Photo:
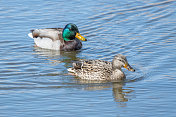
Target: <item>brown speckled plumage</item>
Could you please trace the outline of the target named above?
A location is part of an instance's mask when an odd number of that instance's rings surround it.
[[[68,69],[69,72],[73,72],[74,74],[82,79],[91,80],[119,80],[125,79],[125,75],[120,68],[126,65],[128,66],[126,68],[131,71],[135,71],[128,63],[126,57],[123,55],[119,54],[115,56],[112,62],[105,61],[101,60],[84,60],[78,61],[74,63],[73,62],[73,67]]]

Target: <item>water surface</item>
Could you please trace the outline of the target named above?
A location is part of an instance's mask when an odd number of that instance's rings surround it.
[[[175,34],[176,26],[176,4],[175,0],[147,0],[140,1],[136,0],[132,1],[127,0],[123,1],[103,1],[99,0],[95,1],[87,0],[64,1],[60,0],[46,1],[41,0],[37,1],[32,0],[30,1],[26,0],[22,1],[17,0],[9,1],[2,0],[0,6],[0,68],[0,116],[5,117],[11,117],[15,116],[19,117],[44,116],[75,116],[79,117],[86,116],[106,117],[108,116],[119,117],[138,116],[142,117],[155,116],[175,116],[175,112],[176,96],[175,92],[176,86],[176,47]],[[68,74],[67,70],[71,65],[72,61],[83,59],[98,59],[110,61],[119,53],[126,55],[129,62],[136,70],[135,73],[123,70],[127,76],[127,80],[123,82],[90,82],[80,80]],[[76,24],[79,27],[80,33],[86,37],[88,41],[83,43],[83,47],[80,51],[74,52],[64,52],[52,51],[33,47],[34,43],[27,35],[31,29],[39,28],[62,27],[71,22]]]

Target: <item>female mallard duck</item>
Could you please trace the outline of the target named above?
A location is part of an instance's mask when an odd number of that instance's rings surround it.
[[[125,56],[120,54],[119,54],[115,56],[112,62],[105,61],[101,60],[82,60],[75,63],[73,63],[73,67],[68,69],[68,71],[74,73],[74,74],[82,79],[91,80],[120,80],[125,79],[125,75],[121,69],[123,67],[130,71],[135,71],[128,63],[128,62]]]
[[[67,51],[78,50],[82,48],[82,42],[81,44],[80,40],[85,41],[87,40],[82,36],[81,36],[77,27],[75,24],[70,23],[66,25],[64,29],[62,28],[55,28],[39,29],[31,30],[32,33],[29,33],[28,36],[34,39],[34,41],[37,47],[46,48],[44,49],[60,50]]]

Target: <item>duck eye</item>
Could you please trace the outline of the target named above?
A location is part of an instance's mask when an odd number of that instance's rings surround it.
[[[119,61],[123,62],[120,58]]]
[[[120,59],[119,60],[120,62],[125,63],[124,60]]]

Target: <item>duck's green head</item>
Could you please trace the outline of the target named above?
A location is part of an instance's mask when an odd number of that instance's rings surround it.
[[[85,41],[87,41],[87,39],[82,36],[81,35],[79,32],[79,31],[76,25],[74,24],[71,23],[67,24],[63,30],[62,36],[65,41],[69,41],[74,39],[77,38],[80,40]]]

